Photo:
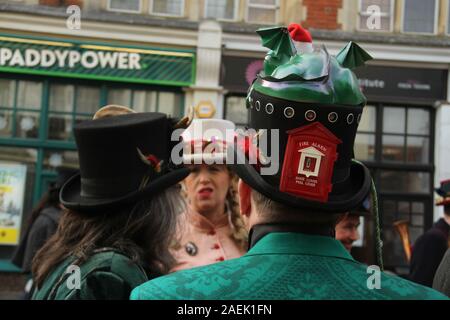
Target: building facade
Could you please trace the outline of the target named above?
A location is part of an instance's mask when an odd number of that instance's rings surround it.
[[[178,117],[193,107],[197,117],[227,118],[244,127],[248,119],[244,101],[247,89],[260,69],[266,51],[255,32],[259,27],[300,23],[310,29],[315,47],[324,43],[331,54],[335,54],[350,40],[357,42],[375,58],[367,67],[356,70],[368,102],[360,124],[355,147],[355,157],[368,165],[378,188],[386,266],[402,275],[408,271],[400,239],[393,226],[393,221],[408,220],[412,242],[442,214],[434,205],[434,188],[442,180],[450,177],[450,147],[445,143],[450,134],[449,72],[450,56],[450,9],[448,0],[370,0],[142,0],[60,1],[17,0],[0,2],[0,162],[4,167],[4,175],[21,176],[14,188],[21,190],[12,201],[16,213],[2,219],[15,227],[0,227],[0,267],[4,270],[15,270],[8,263],[30,211],[55,176],[55,168],[60,165],[77,166],[77,160],[71,128],[77,122],[91,117],[96,110],[106,104],[123,104],[140,111],[161,111]],[[368,263],[374,263],[373,224],[366,220],[363,241],[355,253]],[[76,9],[67,9],[71,4],[81,7],[81,28],[77,28]]]

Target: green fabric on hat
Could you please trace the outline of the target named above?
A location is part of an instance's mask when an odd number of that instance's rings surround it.
[[[279,67],[273,72],[273,76],[265,77],[258,77],[252,86],[250,90],[255,90],[266,95],[282,99],[301,102],[306,102],[341,105],[356,105],[365,106],[366,99],[360,90],[358,80],[351,70],[346,68],[342,68],[334,56],[329,56],[329,63],[327,67],[326,75],[324,75],[323,61],[326,61],[326,52],[323,51],[319,53],[314,53],[295,56],[290,63],[284,65]]]
[[[257,33],[261,36],[262,44],[265,47],[271,49],[265,58],[264,69],[265,74],[271,74],[274,69],[279,66],[287,62],[296,52],[295,47],[291,39],[288,31],[286,27],[271,27],[257,30]]]
[[[352,69],[360,66],[364,65],[366,61],[373,59],[368,53],[357,44],[351,41],[335,56],[337,60],[343,67]]]
[[[362,93],[356,77],[348,66],[354,67],[360,65],[372,57],[356,44],[352,42],[343,49],[339,56],[339,60],[335,57],[329,55],[324,47],[312,53],[297,53],[287,29],[283,27],[259,29],[257,33],[261,36],[262,44],[272,50],[266,55],[264,63],[264,71],[258,77],[250,89],[254,89],[261,93],[278,98],[295,101],[342,105],[365,105],[366,99]],[[343,65],[338,61],[343,61]]]

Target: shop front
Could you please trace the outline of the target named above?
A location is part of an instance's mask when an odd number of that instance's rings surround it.
[[[221,84],[226,91],[224,102],[224,118],[231,121],[235,122],[237,126],[243,127],[247,124],[248,116],[248,112],[245,106],[245,97],[248,89],[257,75],[263,67],[264,57],[246,57],[240,56],[222,55]]]
[[[110,103],[128,106],[139,112],[154,111],[166,113],[174,117],[182,116],[184,109],[184,89],[195,82],[195,51],[129,46],[51,38],[17,36],[9,34],[0,34],[0,271],[17,270],[8,262],[15,250],[32,208],[39,200],[49,185],[56,177],[56,168],[61,166],[77,168],[78,162],[72,129],[76,123],[90,118],[102,106]]]
[[[407,227],[411,245],[414,245],[415,240],[433,224],[434,190],[434,156],[435,108],[437,101],[447,100],[447,70],[386,66],[368,66],[355,70],[368,102],[359,126],[355,144],[355,157],[365,163],[371,171],[377,187],[381,217],[383,248],[383,259],[386,268],[402,275],[407,274],[409,268],[401,238],[394,224],[396,222],[404,222]],[[369,261],[373,261],[373,250],[358,253]]]

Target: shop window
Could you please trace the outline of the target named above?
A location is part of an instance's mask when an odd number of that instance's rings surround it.
[[[157,106],[158,92],[154,91],[135,90],[134,92],[133,103],[133,109],[137,111],[138,112],[154,112],[158,110]]]
[[[184,14],[184,0],[153,0],[151,1],[150,12],[152,14],[168,16],[183,16]]]
[[[56,171],[58,167],[78,168],[79,164],[78,159],[78,155],[77,151],[71,150],[44,150],[43,170]]]
[[[401,171],[385,170],[380,170],[379,188],[384,192],[394,192],[428,194],[430,191],[430,172]]]
[[[91,119],[93,115],[100,106],[100,87],[81,86],[69,84],[51,84],[49,94],[49,117],[47,138],[51,140],[69,140],[73,139],[73,133],[72,131],[73,125],[82,120]]]
[[[42,93],[43,87],[41,82],[18,80],[14,80],[0,79],[0,137],[32,138],[38,138],[39,134],[40,120],[40,112],[42,97]]]
[[[405,221],[407,224],[410,241],[413,246],[419,236],[423,233],[425,212],[425,201],[421,200],[401,199],[386,199],[381,201],[380,209],[383,211],[383,223],[382,228],[383,232],[384,254],[385,265],[390,268],[401,274],[408,274],[408,263],[406,260],[405,253],[401,239],[393,224],[398,221]]]
[[[237,127],[243,127],[247,125],[248,119],[248,111],[245,105],[245,96],[230,96],[226,98],[225,115],[225,119],[229,120],[235,123]]]
[[[183,95],[179,93],[173,92],[156,91],[136,90],[121,88],[113,88],[108,90],[108,104],[117,104],[131,107],[138,112],[160,112],[165,113],[173,117],[179,117],[183,114],[184,108],[183,103]]]
[[[13,125],[12,123],[14,106],[15,102],[15,80],[10,80],[0,79],[0,137],[8,137],[12,136]]]
[[[238,0],[206,0],[205,11],[205,18],[212,18],[224,20],[235,20],[237,15],[238,5]]]
[[[378,31],[391,32],[393,29],[394,4],[394,0],[359,0],[359,9],[358,29],[362,31]],[[374,12],[379,13],[379,17],[375,17],[375,19],[373,19]],[[373,11],[374,9],[380,11]]]
[[[354,146],[355,158],[362,161],[375,161],[375,148],[376,118],[376,110],[375,106],[365,106],[360,122],[358,126],[358,131],[355,140]]]
[[[181,105],[181,101],[180,96],[170,92],[161,92],[159,93],[158,110],[160,112],[165,113],[172,116],[179,116],[181,108],[179,106]]]
[[[132,91],[129,89],[109,89],[108,92],[108,104],[114,104],[118,105],[129,106],[131,105],[131,101]]]
[[[107,9],[111,11],[125,12],[134,13],[140,13],[142,9],[142,1],[140,0],[108,0],[108,4]]]
[[[247,22],[251,23],[262,24],[272,24],[277,23],[277,17],[279,6],[279,0],[247,0]]]
[[[425,109],[413,108],[383,107],[382,146],[382,161],[387,162],[401,162],[421,164],[428,164],[430,159],[430,112]]]
[[[438,9],[438,1],[436,0],[422,1],[424,0],[410,0],[404,1],[403,10],[403,26],[402,31],[406,33],[415,33],[436,34],[437,27]]]

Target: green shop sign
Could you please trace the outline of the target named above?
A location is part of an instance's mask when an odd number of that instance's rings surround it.
[[[107,44],[26,37],[21,37],[9,35],[0,35],[0,71],[77,78],[154,84],[178,86],[187,86],[194,83],[195,75],[195,52],[176,50],[167,50],[130,46],[124,47]]]

